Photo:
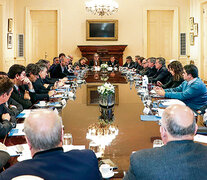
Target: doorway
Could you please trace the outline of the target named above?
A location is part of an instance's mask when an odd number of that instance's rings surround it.
[[[174,11],[172,10],[148,10],[147,13],[147,57],[163,57],[167,60],[169,60],[173,58],[173,31]]]
[[[30,25],[29,32],[30,42],[29,44],[31,45],[29,53],[30,55],[28,61],[31,63],[35,63],[40,59],[46,59],[52,62],[52,59],[57,56],[58,50],[57,52],[58,47],[57,42],[57,10],[30,10]]]

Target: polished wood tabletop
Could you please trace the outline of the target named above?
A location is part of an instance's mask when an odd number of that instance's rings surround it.
[[[118,104],[114,108],[114,124],[118,126],[119,132],[115,139],[111,143],[110,145],[105,148],[103,159],[109,159],[117,165],[119,170],[125,171],[128,170],[130,154],[134,151],[147,148],[152,148],[152,144],[151,139],[154,137],[159,137],[159,125],[155,122],[142,122],[140,119],[140,115],[143,114],[143,104],[134,87],[130,90],[129,84],[123,84],[115,83],[118,87],[118,92],[119,100]],[[67,106],[63,109],[62,114],[65,132],[69,132],[72,133],[74,145],[85,145],[88,149],[89,147],[90,140],[86,139],[86,136],[88,127],[94,123],[99,121],[100,111],[99,106],[92,106],[87,104],[87,91],[88,85],[83,85],[77,89],[76,97],[76,101],[68,101]],[[95,83],[93,85],[100,85],[103,83]]]
[[[148,148],[152,148],[152,139],[160,136],[159,131],[159,125],[155,122],[144,122],[140,120],[140,115],[143,114],[143,110],[144,106],[140,98],[137,94],[135,87],[126,82],[126,78],[122,76],[120,72],[115,72],[115,76],[106,80],[116,86],[116,104],[113,109],[114,111],[114,119],[113,124],[117,126],[119,131],[117,135],[110,145],[106,146],[102,159],[109,159],[118,166],[118,171],[128,171],[130,157],[131,153],[135,151]],[[78,86],[76,93],[76,97],[75,101],[68,100],[66,107],[62,110],[61,114],[63,121],[64,127],[64,131],[72,134],[73,138],[73,145],[85,145],[86,148],[89,148],[89,143],[92,141],[86,138],[87,130],[90,125],[99,121],[99,117],[101,114],[99,105],[89,104],[88,99],[94,97],[89,97],[89,89],[91,86],[96,87],[103,84],[105,82],[93,76],[98,72],[88,72],[86,79],[87,84],[83,84]],[[25,137],[7,137],[5,142],[6,146],[25,143]],[[11,158],[11,165],[16,163],[16,158]],[[102,75],[99,71],[99,77]]]
[[[96,82],[102,83],[106,81],[106,82],[115,83],[122,83],[126,84],[127,82],[125,76],[123,76],[122,77],[121,72],[117,71],[111,71],[104,73],[103,73],[100,71],[88,71],[86,75],[86,78],[85,79],[87,83],[98,83]]]

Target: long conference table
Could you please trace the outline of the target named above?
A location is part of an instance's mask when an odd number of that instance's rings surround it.
[[[143,114],[143,109],[144,107],[142,102],[136,91],[135,86],[130,86],[125,77],[126,76],[122,76],[120,72],[108,72],[108,78],[107,82],[111,82],[112,84],[116,86],[116,97],[115,101],[116,103],[113,109],[114,111],[114,119],[113,124],[117,126],[119,131],[117,136],[112,141],[109,145],[105,147],[104,153],[102,159],[109,159],[119,168],[115,171],[122,172],[127,171],[129,167],[130,161],[130,156],[133,151],[149,148],[153,148],[152,139],[160,136],[159,131],[159,125],[155,122],[144,122],[140,120],[140,115]],[[86,148],[90,148],[89,147],[90,140],[86,138],[87,131],[89,126],[99,121],[100,112],[100,108],[97,101],[98,101],[96,92],[96,88],[104,83],[101,72],[96,72],[88,71],[85,77],[86,84],[79,85],[76,91],[76,97],[75,101],[68,100],[65,108],[61,111],[61,115],[63,120],[64,127],[64,131],[72,134],[73,140],[73,145],[85,145]],[[24,137],[8,137],[5,141],[5,145],[14,145],[20,143],[25,143]],[[11,164],[13,164],[17,162],[14,157]],[[123,177],[123,173],[122,176],[119,172],[119,176],[115,175],[115,177]]]

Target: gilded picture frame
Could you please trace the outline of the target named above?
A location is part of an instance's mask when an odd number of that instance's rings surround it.
[[[192,32],[190,32],[189,37],[190,41],[190,45],[193,46],[194,44],[194,33]]]
[[[190,26],[190,30],[193,30],[194,28],[194,17],[190,17],[189,22]]]
[[[196,37],[198,36],[198,23],[194,23],[193,28],[195,38]]]
[[[13,45],[13,34],[11,33],[7,33],[7,49],[12,49]]]
[[[98,86],[100,86],[100,84],[98,85],[87,85],[87,105],[90,106],[98,106],[99,104],[99,95],[97,90]],[[114,85],[115,87],[115,105],[118,105],[119,103],[119,87],[118,85]]]
[[[117,41],[118,39],[118,20],[86,20],[86,40],[89,41]],[[93,24],[105,24],[103,23],[113,24],[114,26],[114,36],[112,37],[92,37],[90,34],[90,25]]]

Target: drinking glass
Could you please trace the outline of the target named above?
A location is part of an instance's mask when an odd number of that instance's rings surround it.
[[[70,133],[65,133],[63,137],[63,145],[72,145],[73,139],[72,138],[72,134]]]

